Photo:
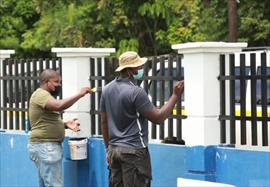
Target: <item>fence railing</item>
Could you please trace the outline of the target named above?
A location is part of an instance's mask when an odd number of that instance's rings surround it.
[[[270,130],[270,53],[260,52],[244,52],[244,53],[225,55],[220,55],[220,73],[219,77],[220,85],[220,116],[219,116],[221,127],[221,143],[241,145],[264,146],[269,146],[270,140],[269,136]],[[38,77],[41,71],[49,68],[57,70],[61,73],[61,59],[42,59],[38,60],[22,59],[8,59],[3,61],[0,79],[0,129],[5,130],[25,130],[25,123],[27,116],[28,101],[31,94],[38,86]],[[155,106],[160,107],[167,101],[172,93],[175,82],[184,79],[184,73],[180,55],[165,55],[161,56],[149,57],[147,62],[144,67],[144,80],[136,83],[145,89],[149,97]],[[99,111],[99,104],[102,88],[116,76],[115,70],[118,65],[117,58],[90,58],[90,75],[89,77],[90,85],[97,87],[98,91],[91,95],[90,116],[91,135],[101,135],[101,131]],[[162,125],[149,124],[150,140],[173,140],[174,137],[178,142],[182,140],[182,119],[186,119],[184,104],[184,95],[175,107],[172,114]]]
[[[3,61],[0,77],[0,94],[1,98],[0,103],[0,129],[5,130],[28,130],[25,123],[28,118],[27,114],[28,108],[28,101],[33,91],[39,87],[38,78],[40,73],[45,69],[52,69],[57,70],[61,75],[61,59],[41,59],[37,60],[31,59],[7,59]]]
[[[270,132],[270,65],[269,59],[270,53],[261,51],[262,52],[247,52],[236,54],[231,54],[227,56],[223,55],[220,56],[220,74],[219,78],[220,82],[220,116],[219,116],[221,127],[221,143],[226,143],[239,145],[258,146],[269,146],[270,142],[269,134]]]

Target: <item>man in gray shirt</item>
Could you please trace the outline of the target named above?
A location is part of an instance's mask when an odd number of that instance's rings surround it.
[[[106,148],[106,157],[110,172],[109,181],[110,187],[129,187],[133,186],[142,187],[148,187],[151,183],[151,169],[150,156],[147,148],[148,146],[148,120],[154,123],[162,123],[170,114],[178,99],[180,99],[184,89],[184,85],[183,81],[177,82],[172,95],[166,104],[159,109],[154,106],[149,99],[145,91],[140,87],[135,84],[135,80],[141,79],[143,75],[143,66],[147,60],[147,58],[141,58],[136,52],[128,51],[119,56],[119,66],[115,71],[120,72],[120,76],[115,78],[112,82],[105,86],[102,92],[100,104],[102,130],[104,141]]]

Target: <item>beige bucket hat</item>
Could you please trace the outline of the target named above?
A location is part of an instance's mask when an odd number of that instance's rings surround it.
[[[144,64],[147,60],[147,58],[141,58],[136,52],[132,51],[128,51],[126,52],[125,52],[119,56],[119,64],[118,68],[114,71],[118,72],[126,68],[131,67],[131,68],[138,67]]]

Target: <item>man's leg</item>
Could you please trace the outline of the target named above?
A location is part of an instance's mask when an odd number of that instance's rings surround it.
[[[45,186],[48,187],[61,187],[63,186],[62,175],[62,155],[63,153],[62,148],[60,143],[42,143],[40,144],[33,144],[31,145],[35,145],[36,152],[37,154],[37,158],[38,162],[36,162],[37,167],[41,178],[40,182],[42,182],[43,181]]]
[[[150,187],[152,178],[151,175],[151,169],[150,156],[147,149],[143,149],[133,150],[126,149],[126,150],[121,151],[121,161],[123,162],[122,166],[123,178],[124,187]]]
[[[39,147],[35,144],[28,144],[28,150],[30,159],[34,162],[36,167],[38,171],[39,183],[39,187],[45,187],[44,181],[43,180],[40,174],[39,167],[40,163],[39,165],[38,152],[37,154]]]
[[[110,162],[108,167],[109,169],[109,186],[112,187],[123,187],[122,175],[121,164],[119,159],[119,155],[117,151],[114,147],[109,146],[108,154]]]

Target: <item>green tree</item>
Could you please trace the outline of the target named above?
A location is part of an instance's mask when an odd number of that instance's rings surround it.
[[[34,11],[33,5],[31,0],[17,0],[15,3],[14,0],[1,0],[0,3],[0,48],[3,49],[15,49],[19,52],[21,50],[20,45],[23,40],[22,35],[27,29],[31,28],[31,27],[39,18],[38,14]]]
[[[0,0],[0,48],[11,48],[16,49],[16,55],[20,54],[26,56],[38,56],[38,57],[51,55],[50,51],[52,47],[113,47],[117,49],[116,57],[125,50],[133,50],[138,52],[143,56],[149,56],[174,52],[171,48],[171,44],[199,41],[228,41],[228,1],[212,0],[142,0],[138,1],[122,0],[60,0],[56,1],[50,0]],[[237,24],[238,41],[244,41],[249,43],[249,46],[270,45],[269,38],[270,34],[270,12],[269,0],[261,0],[260,2],[247,0],[241,0],[237,5]]]
[[[215,0],[208,1],[200,0],[199,3],[200,5],[198,13],[199,20],[198,18],[195,30],[196,36],[196,40],[203,41],[227,41],[228,30],[227,17],[227,1],[223,1]]]
[[[250,1],[246,0],[241,0],[240,3],[240,8],[238,12],[239,22],[240,22],[239,29],[239,41],[241,41],[248,42],[249,46],[270,46],[270,1],[265,0],[257,1],[252,1],[252,4]]]

